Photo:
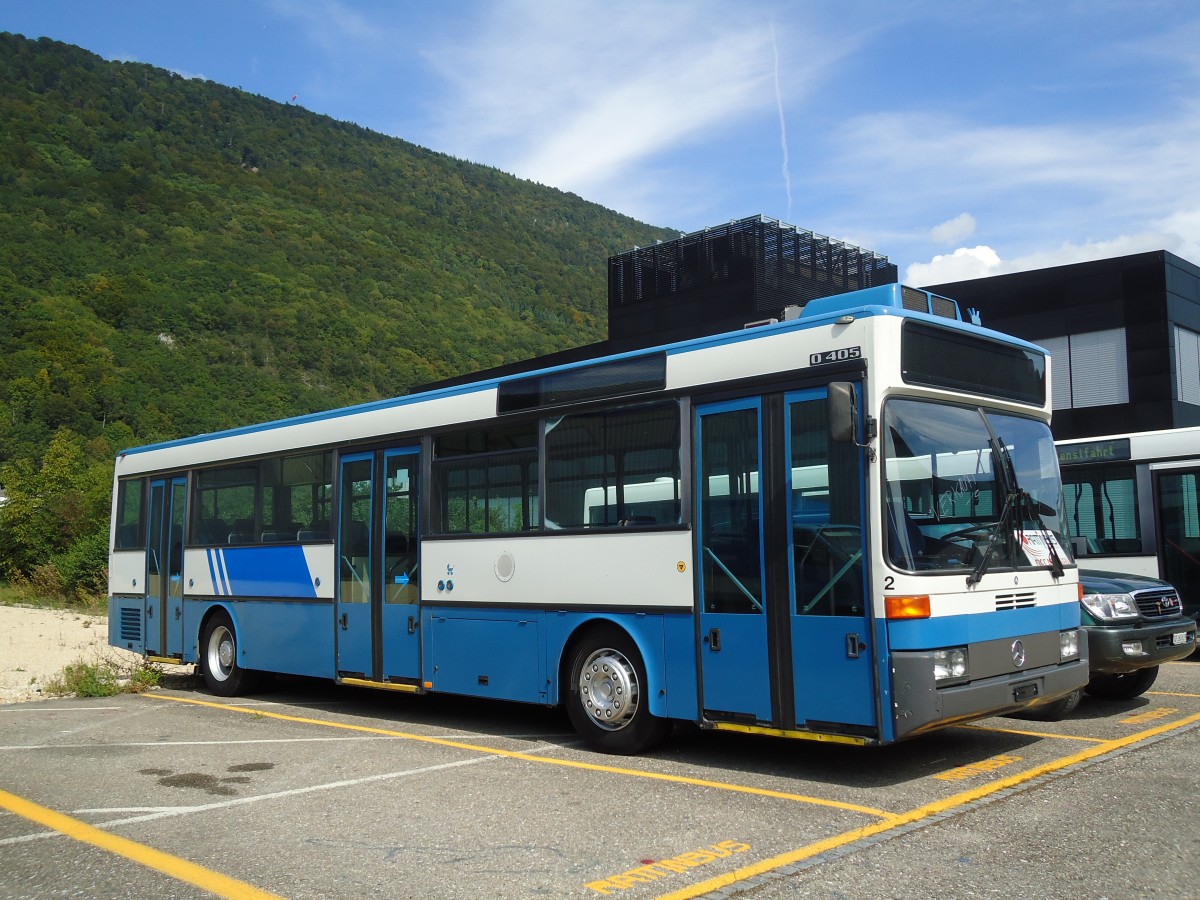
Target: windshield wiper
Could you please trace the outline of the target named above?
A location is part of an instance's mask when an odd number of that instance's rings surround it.
[[[967,586],[971,587],[979,583],[986,572],[998,542],[1002,535],[1007,535],[1009,518],[1014,508],[1014,502],[1020,507],[1019,490],[1016,483],[1015,470],[1004,446],[998,437],[985,411],[977,406],[977,411],[988,433],[988,441],[992,454],[992,470],[1003,491],[1004,504],[990,537],[986,550],[971,574],[967,576]]]
[[[1019,493],[1023,499],[1023,504],[1030,515],[1030,519],[1037,523],[1043,535],[1051,561],[1051,574],[1056,579],[1065,576],[1065,567],[1057,550],[1056,542],[1051,531],[1046,525],[1040,509],[1041,504],[1033,499],[1026,490]],[[1023,522],[1024,515],[1020,513]]]
[[[1012,492],[1006,497],[1004,505],[989,539],[988,544],[982,557],[971,574],[967,576],[967,587],[973,586],[981,581],[989,565],[997,544],[1002,535],[1007,535],[1007,528],[1006,524],[1015,506],[1019,507],[1020,503],[1017,492]]]
[[[981,407],[978,412],[983,420],[989,434],[989,443],[993,456],[993,470],[1001,484],[1005,499],[1003,507],[986,549],[979,563],[967,578],[968,587],[978,584],[986,573],[998,541],[1003,534],[1007,540],[1008,522],[1011,515],[1016,515],[1016,531],[1023,537],[1026,512],[1031,513],[1030,518],[1040,526],[1051,560],[1051,573],[1054,578],[1061,578],[1065,573],[1065,569],[1057,551],[1050,530],[1046,526],[1037,502],[1019,485],[1014,464],[1007,448],[997,435],[986,413]]]

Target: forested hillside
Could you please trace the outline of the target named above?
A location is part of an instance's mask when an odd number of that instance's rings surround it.
[[[61,575],[73,569],[71,554],[92,559],[106,520],[112,454],[126,446],[405,393],[413,385],[602,339],[605,333],[606,257],[678,232],[652,228],[571,195],[286,105],[142,64],[109,62],[74,46],[0,33],[0,480],[11,500],[0,511],[0,577],[32,572],[53,556]]]

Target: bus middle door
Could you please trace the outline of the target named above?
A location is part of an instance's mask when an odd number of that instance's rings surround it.
[[[705,717],[767,723],[773,720],[767,628],[766,575],[763,534],[763,499],[759,489],[762,455],[762,404],[758,397],[697,406],[697,456],[696,461],[697,557],[699,577],[699,615],[702,704]]]
[[[186,479],[179,477],[172,479],[159,479],[151,482],[147,545],[145,653],[149,656],[180,659],[183,651],[183,536],[186,508]]]
[[[359,678],[377,682],[406,682],[419,678],[419,607],[418,570],[419,448],[399,448],[343,456],[341,462],[338,544],[337,653],[339,677]]]

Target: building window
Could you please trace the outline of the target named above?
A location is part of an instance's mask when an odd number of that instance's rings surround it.
[[[1128,372],[1125,333],[1123,328],[1040,339],[1037,342],[1050,352],[1052,359],[1052,409],[1082,408],[1129,403]]]
[[[1176,389],[1175,399],[1187,403],[1200,405],[1200,334],[1175,325],[1174,332],[1175,376]]]

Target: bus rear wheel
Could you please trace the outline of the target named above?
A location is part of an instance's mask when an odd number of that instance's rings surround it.
[[[204,627],[200,647],[199,662],[208,690],[213,694],[228,697],[244,693],[252,687],[253,673],[241,667],[238,662],[239,651],[235,632],[228,614],[219,610],[211,615]]]
[[[636,645],[624,632],[613,626],[593,630],[574,647],[567,692],[568,714],[575,729],[593,749],[610,754],[637,754],[662,741],[670,732],[670,722],[652,715],[647,707],[645,666]]]

